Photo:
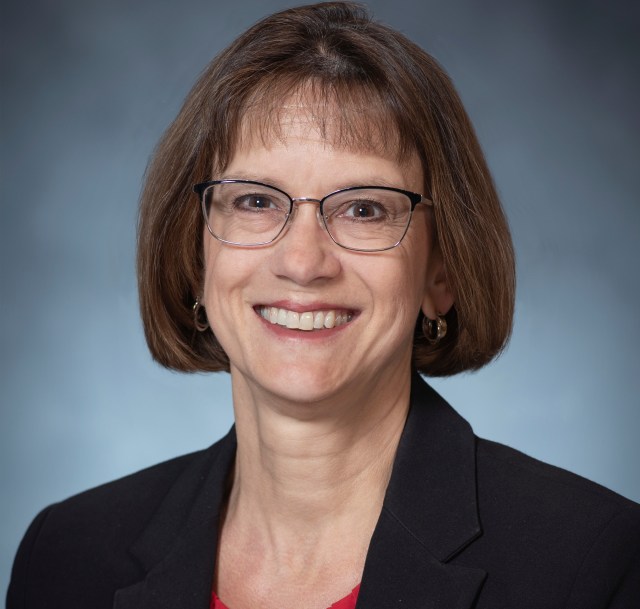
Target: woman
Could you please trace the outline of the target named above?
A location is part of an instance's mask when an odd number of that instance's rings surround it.
[[[449,80],[433,59],[398,33],[369,19],[360,7],[347,3],[328,3],[283,11],[256,24],[210,64],[158,147],[142,195],[139,234],[139,285],[145,332],[153,356],[166,367],[186,371],[230,371],[236,424],[227,436],[207,450],[167,462],[47,508],[34,520],[17,554],[8,601],[9,608],[36,607],[325,608],[331,606],[364,608],[629,607],[640,599],[640,507],[599,486],[474,436],[470,428],[417,374],[448,375],[481,367],[499,353],[510,334],[514,291],[513,253],[507,225],[472,127]]]

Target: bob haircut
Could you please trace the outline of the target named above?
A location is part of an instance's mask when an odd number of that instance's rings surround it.
[[[202,289],[204,224],[202,213],[191,185],[214,178],[227,166],[244,133],[266,139],[281,134],[279,119],[284,105],[297,98],[312,102],[314,122],[332,145],[396,155],[399,162],[417,153],[425,175],[424,194],[433,200],[433,232],[456,303],[446,316],[449,332],[437,345],[430,345],[422,333],[422,313],[417,317],[412,363],[422,374],[444,376],[481,367],[503,350],[512,329],[515,283],[513,250],[508,226],[484,157],[468,117],[449,78],[433,58],[394,29],[373,21],[363,6],[347,2],[329,2],[285,10],[262,19],[212,60],[188,95],[182,109],[157,146],[147,172],[140,203],[137,268],[141,310],[146,339],[153,357],[165,367],[183,371],[229,371],[229,359],[211,330],[200,332],[195,327],[193,306]]]

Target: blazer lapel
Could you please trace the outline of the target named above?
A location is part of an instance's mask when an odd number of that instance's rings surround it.
[[[486,576],[485,572],[479,569],[469,568],[443,563],[432,556],[412,533],[384,508],[371,542],[356,609],[467,609],[472,607]]]
[[[481,535],[476,502],[475,451],[475,437],[469,425],[432,389],[416,374],[412,384],[411,408],[398,449],[382,512],[372,538],[366,561],[357,607],[363,609],[465,609],[471,607],[479,592],[486,576],[484,570],[454,565],[449,562],[463,549]]]
[[[184,472],[173,486],[149,525],[131,549],[131,553],[140,561],[148,575],[142,581],[117,591],[114,600],[114,609],[209,609],[216,556],[220,513],[226,492],[227,474],[231,469],[236,449],[235,432],[233,428],[228,435],[209,449]]]

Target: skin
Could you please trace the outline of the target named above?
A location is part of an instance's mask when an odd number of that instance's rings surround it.
[[[420,308],[430,318],[447,311],[452,303],[438,250],[430,241],[428,208],[418,205],[403,243],[390,251],[366,254],[346,250],[335,245],[318,220],[316,203],[301,203],[287,232],[273,244],[255,249],[226,246],[205,233],[205,275],[203,300],[211,326],[230,359],[238,448],[231,492],[221,532],[215,587],[219,597],[232,609],[259,607],[324,609],[346,594],[360,581],[368,544],[378,517],[409,404],[412,335]],[[356,185],[388,185],[422,193],[423,172],[416,156],[401,164],[389,155],[334,147],[302,112],[297,111],[284,119],[281,136],[266,142],[259,138],[245,138],[221,177],[253,179],[278,186],[294,197],[320,198],[339,188]],[[257,315],[254,306],[275,304],[307,310],[336,308],[354,311],[353,321],[322,335],[273,327]]]

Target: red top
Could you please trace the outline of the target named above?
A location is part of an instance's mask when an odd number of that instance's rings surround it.
[[[355,609],[357,599],[360,587],[359,583],[352,591],[350,594],[331,605],[328,609]],[[210,609],[228,609],[217,596],[214,591],[212,594]]]

